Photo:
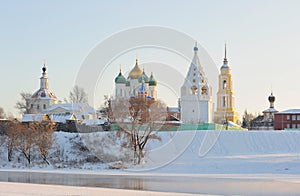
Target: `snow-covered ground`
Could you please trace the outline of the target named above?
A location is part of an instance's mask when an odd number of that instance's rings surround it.
[[[35,156],[33,159],[33,165],[27,166],[26,161],[20,153],[16,152],[12,162],[7,162],[7,152],[4,144],[0,146],[0,168],[5,169],[55,169],[59,170],[66,169],[68,170],[73,169],[93,170],[95,172],[101,172],[107,170],[107,164],[116,161],[121,160],[129,167],[126,172],[130,171],[185,174],[223,174],[227,173],[246,174],[259,174],[263,173],[280,174],[300,174],[300,131],[189,131],[167,132],[158,133],[163,141],[151,140],[147,145],[146,164],[139,166],[134,166],[130,164],[132,156],[130,149],[120,147],[124,140],[117,137],[114,132],[104,132],[77,134],[77,133],[55,132],[55,143],[50,155],[49,161],[53,164],[48,166]]]
[[[300,181],[300,131],[190,131],[170,132],[165,132],[158,132],[163,141],[150,141],[147,148],[146,163],[140,166],[134,166],[130,164],[130,159],[132,154],[128,149],[120,147],[123,140],[116,137],[114,132],[104,132],[81,134],[59,132],[55,133],[56,141],[56,148],[52,150],[53,156],[50,160],[52,166],[47,166],[36,162],[30,167],[26,166],[25,160],[15,157],[14,162],[7,162],[6,157],[6,152],[4,146],[0,147],[0,164],[1,170],[28,170],[69,173],[80,173],[114,175],[167,176],[168,177],[176,176],[201,177],[210,181],[213,179],[233,179],[237,180],[231,183],[233,187],[238,181],[247,180],[253,181],[249,184],[259,188],[259,182],[256,186],[254,182],[264,179],[266,180],[265,185],[269,187],[273,194],[277,188],[284,191],[288,186],[293,193],[297,193],[298,189],[293,187],[299,185]],[[128,167],[128,169],[118,170],[112,170],[108,169],[108,162],[116,161],[120,158]],[[221,182],[219,194],[225,186]],[[91,157],[95,156],[99,158],[96,162]],[[87,148],[83,148],[81,144],[86,144]],[[229,180],[224,182],[231,186]],[[288,189],[282,194],[290,193]],[[247,182],[243,185],[247,188]],[[284,182],[289,182],[289,184],[284,184]],[[87,162],[90,158],[92,161]],[[277,187],[273,185],[277,183]]]

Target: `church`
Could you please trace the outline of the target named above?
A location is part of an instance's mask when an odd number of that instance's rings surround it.
[[[28,113],[31,114],[36,114],[45,113],[46,110],[52,105],[61,103],[61,102],[49,88],[48,81],[48,77],[46,72],[47,68],[46,69],[45,63],[44,66],[42,68],[42,75],[40,78],[40,87],[31,97],[26,100],[27,106],[28,107],[29,107]]]
[[[147,75],[144,69],[143,69],[139,66],[138,59],[136,59],[136,63],[132,69],[129,73],[127,79],[125,77],[122,72],[121,67],[119,73],[115,79],[115,99],[124,98],[137,97],[139,92],[139,88],[140,90],[143,84],[143,89],[147,91],[147,96],[152,98],[156,100],[157,98],[157,82],[154,77],[152,72],[149,78]]]
[[[198,54],[198,48],[196,43],[194,50],[194,56],[192,61],[190,65],[183,85],[181,88],[180,109],[181,115],[181,121],[186,124],[192,124],[213,123],[213,110],[212,93],[212,89],[208,82],[208,80],[203,69],[202,65],[200,64],[200,60]]]

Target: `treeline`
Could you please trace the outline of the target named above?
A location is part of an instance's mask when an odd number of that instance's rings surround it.
[[[48,160],[49,152],[52,147],[54,140],[53,134],[54,130],[54,123],[47,121],[43,122],[23,123],[16,120],[11,121],[1,122],[1,134],[4,135],[3,140],[0,144],[4,144],[7,150],[7,158],[9,162],[13,160],[14,156],[19,154],[23,155],[29,164],[32,162],[33,157],[38,157],[46,163],[46,164],[50,164]],[[14,153],[19,152],[21,153]]]

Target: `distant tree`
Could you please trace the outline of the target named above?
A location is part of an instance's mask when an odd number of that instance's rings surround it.
[[[3,108],[1,106],[0,109],[0,119],[2,119],[6,118],[6,116]]]
[[[103,109],[105,113],[105,115],[108,116],[106,117],[110,119],[112,115],[111,105],[112,97],[108,95],[104,95],[104,104]]]
[[[70,91],[68,99],[63,100],[68,103],[87,103],[88,101],[88,96],[86,92],[85,92],[83,88],[82,88],[77,85],[75,85],[71,91]]]
[[[21,99],[19,102],[18,100],[15,107],[19,110],[21,114],[25,114],[30,112],[30,106],[28,100],[32,95],[31,93],[22,92],[20,93]]]
[[[251,127],[251,122],[256,116],[254,114],[250,113],[246,110],[245,110],[243,115],[243,119],[242,126],[244,128],[250,129]]]
[[[120,128],[117,134],[119,135],[123,135],[127,142],[122,145],[130,147],[133,151],[133,160],[134,164],[140,164],[144,162],[145,150],[146,145],[149,140],[157,139],[158,140],[162,139],[157,135],[157,132],[164,123],[167,116],[166,106],[163,102],[159,101],[150,100],[149,102],[138,98],[134,100],[120,99],[112,101],[112,105],[113,117],[115,121],[120,127]]]

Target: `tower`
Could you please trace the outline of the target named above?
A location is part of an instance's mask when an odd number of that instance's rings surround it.
[[[40,88],[28,99],[26,101],[28,104],[29,109],[29,113],[42,113],[51,105],[60,103],[60,102],[54,94],[49,88],[48,81],[48,77],[46,73],[47,69],[44,63],[42,70],[42,75],[40,78]]]
[[[120,71],[118,75],[115,79],[115,87],[116,93],[115,91],[115,96],[119,98],[122,97],[126,97],[126,80],[124,76],[122,74],[121,65],[120,67]]]
[[[209,85],[198,56],[198,48],[196,43],[194,50],[194,56],[188,71],[183,85],[181,88],[181,97],[180,101],[181,113],[181,119],[183,123],[193,124],[206,123],[212,123],[212,105],[211,86]]]
[[[273,94],[273,92],[271,92],[271,94],[268,98],[268,100],[270,104],[269,108],[263,111],[265,126],[268,126],[273,127],[274,119],[274,114],[278,112],[274,107],[275,97]]]
[[[219,88],[217,94],[217,109],[214,115],[214,119],[215,123],[223,124],[228,122],[229,121],[236,123],[238,119],[238,114],[235,110],[234,105],[234,95],[232,81],[231,69],[228,65],[226,43],[225,46],[225,55],[224,57],[223,64],[220,69],[219,82]]]

